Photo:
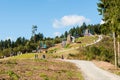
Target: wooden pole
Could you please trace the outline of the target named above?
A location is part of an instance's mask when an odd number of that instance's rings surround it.
[[[118,34],[118,63],[120,66],[120,44],[119,40],[120,36]]]
[[[113,32],[113,37],[114,41],[113,39],[114,46],[114,50],[115,62],[115,67],[117,70],[117,58],[116,47],[116,43],[115,32]]]

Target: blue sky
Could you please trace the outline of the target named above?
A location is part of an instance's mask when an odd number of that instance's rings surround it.
[[[27,38],[28,40],[31,36],[32,25],[37,25],[38,27],[37,33],[39,32],[44,34],[44,36],[49,37],[54,37],[55,35],[59,35],[63,33],[65,32],[63,31],[67,31],[72,27],[76,25],[80,25],[84,22],[86,22],[88,24],[97,24],[101,22],[101,17],[98,12],[97,9],[97,4],[95,4],[99,2],[99,0],[0,0],[0,40],[4,40],[9,38],[13,40],[21,36]]]

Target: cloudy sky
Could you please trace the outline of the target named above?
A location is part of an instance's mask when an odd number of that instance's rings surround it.
[[[86,24],[97,24],[101,22],[101,17],[98,12],[97,9],[97,3],[100,1],[98,0],[0,0],[0,40],[4,40],[9,38],[13,40],[14,40],[19,37],[24,37],[28,39],[30,38],[32,34],[31,29],[32,31],[32,25],[37,25],[38,27],[37,33],[39,33],[39,32],[44,34],[44,36],[49,37],[53,37],[57,35],[61,35],[65,31],[67,31],[74,26],[79,25],[80,25],[84,22],[86,22]]]

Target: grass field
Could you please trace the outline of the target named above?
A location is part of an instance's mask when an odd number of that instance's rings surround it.
[[[77,69],[75,65],[72,64],[67,62],[63,62],[58,60],[50,60],[34,59],[10,59],[8,60],[0,61],[0,80],[83,80],[83,78],[81,74]]]
[[[11,57],[10,59],[33,59],[35,55],[34,53],[26,53],[28,54],[23,54]]]

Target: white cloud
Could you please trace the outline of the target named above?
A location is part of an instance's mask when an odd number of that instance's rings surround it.
[[[60,32],[56,32],[55,31],[54,36],[60,36],[62,34]]]
[[[104,24],[105,23],[102,19],[100,23],[100,24]]]
[[[64,27],[78,25],[82,25],[84,23],[82,22],[89,23],[91,21],[83,16],[75,15],[66,15],[68,16],[64,16],[60,19],[59,20],[55,19],[53,23],[53,27],[55,28],[59,28]]]

